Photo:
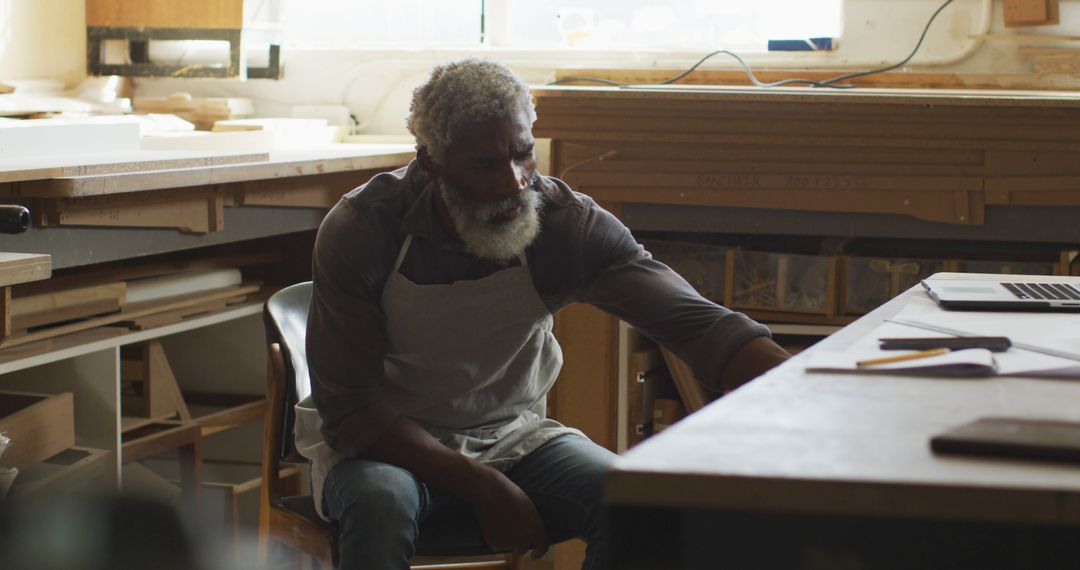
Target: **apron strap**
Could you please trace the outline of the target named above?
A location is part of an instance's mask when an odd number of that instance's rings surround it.
[[[392,272],[398,272],[399,269],[409,249],[413,237],[412,234],[408,234],[399,252],[399,254],[394,265]]]

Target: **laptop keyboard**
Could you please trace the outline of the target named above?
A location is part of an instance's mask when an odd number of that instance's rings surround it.
[[[1080,290],[1068,284],[1058,283],[1002,283],[1006,288],[1017,297],[1021,299],[1060,300],[1080,300]]]

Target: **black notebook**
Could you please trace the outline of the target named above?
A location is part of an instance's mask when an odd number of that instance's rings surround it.
[[[1019,418],[986,417],[948,430],[931,438],[930,445],[934,452],[952,454],[999,456],[1080,463],[1080,422],[1023,419]]]

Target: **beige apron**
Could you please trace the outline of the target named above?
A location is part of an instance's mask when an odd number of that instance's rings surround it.
[[[535,290],[524,254],[519,257],[521,263],[481,279],[442,285],[415,285],[398,272],[412,241],[411,235],[406,238],[380,299],[387,323],[388,348],[385,363],[384,401],[415,421],[446,446],[502,471],[555,436],[580,432],[546,418],[546,396],[561,369],[562,352],[552,333],[553,318]],[[328,471],[344,457],[320,440],[318,415],[308,398],[297,405],[296,448],[312,461],[312,478],[317,507],[321,509],[322,486]]]

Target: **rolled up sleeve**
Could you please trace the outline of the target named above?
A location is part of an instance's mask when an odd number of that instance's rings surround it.
[[[690,364],[697,378],[718,393],[721,371],[739,348],[751,339],[770,335],[767,328],[740,313],[734,312],[704,298],[678,274],[655,259],[638,244],[626,227],[609,213],[595,206],[583,229],[584,267],[586,282],[582,300],[622,319]]]
[[[360,214],[342,201],[330,213],[320,228],[313,254],[313,294],[308,321],[306,346],[312,387],[312,399],[321,418],[323,439],[334,449],[347,456],[359,456],[397,419],[398,411],[384,401],[382,389],[384,373],[383,364],[386,349],[385,320],[379,301],[382,284],[380,273],[385,273],[385,248],[379,247],[379,233],[375,225],[362,223]]]

